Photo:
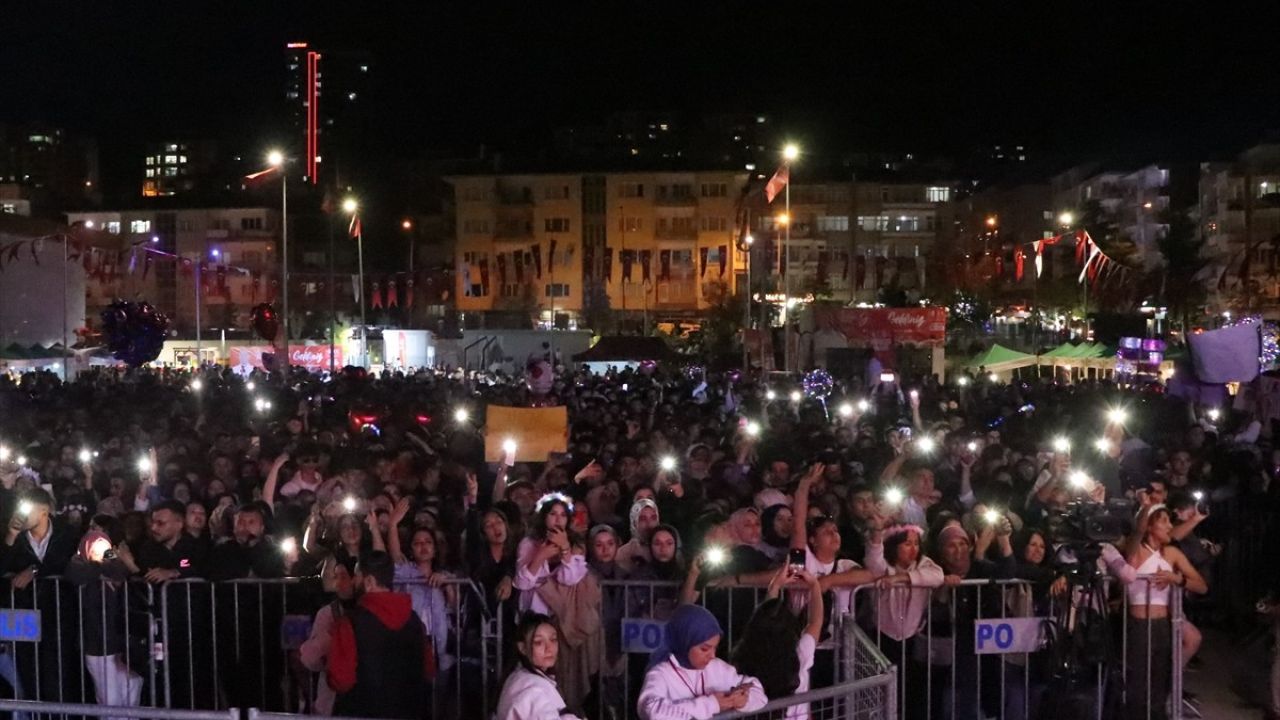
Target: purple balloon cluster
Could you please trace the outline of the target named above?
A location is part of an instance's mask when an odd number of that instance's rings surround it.
[[[156,359],[162,350],[169,321],[165,315],[146,302],[135,303],[116,299],[102,314],[103,333],[108,348],[115,358],[133,367],[138,367]]]

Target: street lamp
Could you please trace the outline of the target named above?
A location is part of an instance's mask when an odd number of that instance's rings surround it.
[[[279,173],[281,180],[281,240],[282,284],[282,311],[280,321],[286,379],[288,375],[289,352],[288,348],[289,336],[289,305],[288,236],[287,199],[287,173],[285,169],[286,158],[281,150],[271,150],[267,156],[268,164]]]
[[[986,226],[993,229],[997,226],[998,222],[996,215],[990,215],[985,218],[985,222]]]
[[[362,367],[368,367],[367,343],[367,330],[366,326],[363,263],[362,227],[356,221],[356,217],[359,207],[358,201],[351,196],[343,200],[342,205],[343,211],[352,216],[352,225],[356,232],[358,255],[359,301],[361,332],[361,359]]]
[[[790,245],[791,220],[790,205],[790,166],[800,155],[800,148],[795,143],[788,143],[783,150],[783,158],[788,168],[787,177],[787,182],[784,189],[785,205],[784,215],[780,218],[784,228],[783,257],[787,262],[783,273],[784,289],[784,297],[789,301],[791,292],[791,264],[789,255]],[[785,371],[791,371],[791,344],[790,340],[792,319],[789,312],[784,317],[784,367]]]
[[[1069,211],[1064,211],[1059,214],[1058,219],[1059,222],[1062,227],[1067,228],[1071,227],[1074,223],[1075,219],[1073,213]]]
[[[742,237],[740,250],[744,253],[745,275],[743,338],[743,357],[742,368],[745,373],[749,368],[749,352],[746,337],[747,331],[750,325],[751,315],[751,250],[754,243],[754,237],[749,233]]]

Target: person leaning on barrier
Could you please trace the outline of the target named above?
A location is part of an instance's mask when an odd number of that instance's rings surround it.
[[[70,529],[54,523],[51,514],[53,499],[46,490],[35,488],[22,493],[8,525],[0,568],[6,574],[13,574],[11,585],[18,590],[27,588],[38,575],[61,575],[76,550],[78,535]]]
[[[1169,611],[1174,586],[1199,595],[1207,592],[1208,586],[1183,553],[1172,545],[1172,524],[1169,510],[1162,504],[1148,504],[1140,511],[1138,543],[1130,543],[1127,560],[1137,576],[1126,588],[1130,619],[1126,663],[1128,668],[1126,697],[1128,715],[1132,718],[1167,718],[1166,703],[1170,691],[1171,673],[1179,669],[1172,667],[1171,629]],[[1181,702],[1181,698],[1173,698],[1171,702]]]
[[[80,634],[86,667],[93,680],[96,700],[99,705],[138,706],[144,679],[140,673],[141,665],[132,668],[125,654],[128,648],[123,619],[123,600],[125,589],[122,584],[130,572],[116,555],[109,537],[101,531],[91,530],[81,540],[79,553],[68,564],[64,578],[81,588],[82,629]]]
[[[122,543],[117,549],[119,558],[133,575],[141,575],[146,582],[157,583],[179,578],[203,577],[205,559],[196,541],[184,532],[185,508],[178,501],[167,501],[153,508],[150,513],[149,526],[149,537],[136,549]]]
[[[339,716],[415,719],[422,716],[428,665],[425,632],[408,595],[392,591],[395,569],[393,560],[385,552],[373,551],[357,564],[356,582],[361,594],[354,608],[334,623],[327,673],[328,681],[337,694],[333,712]]]

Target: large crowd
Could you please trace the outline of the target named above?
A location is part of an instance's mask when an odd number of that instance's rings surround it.
[[[551,388],[535,397],[522,374],[448,372],[238,375],[223,367],[188,371],[92,371],[67,384],[50,374],[0,375],[0,517],[10,518],[0,561],[11,607],[43,607],[41,638],[0,651],[0,673],[11,697],[190,707],[236,706],[367,717],[475,716],[477,706],[445,688],[474,693],[483,623],[503,631],[494,707],[500,720],[575,716],[679,720],[759,707],[836,681],[831,645],[842,622],[856,622],[899,669],[904,717],[1041,717],[1063,669],[1036,654],[999,659],[975,654],[973,625],[979,617],[1048,616],[1081,600],[1100,577],[1099,614],[1124,617],[1127,641],[1083,661],[1126,666],[1120,702],[1131,717],[1163,717],[1171,703],[1175,637],[1183,664],[1193,663],[1203,627],[1226,614],[1224,558],[1236,531],[1211,508],[1270,503],[1279,466],[1269,449],[1270,432],[1248,413],[1196,406],[1153,389],[1121,389],[1104,382],[998,381],[984,373],[948,381],[883,374],[838,380],[829,395],[807,393],[798,380],[645,365],[602,375],[559,367]],[[497,462],[485,462],[485,411],[489,405],[568,407],[567,451],[524,463],[510,447]],[[647,657],[625,651],[619,629],[623,617],[665,621],[661,646]],[[1122,521],[1113,537],[1093,538],[1081,509],[1092,507]],[[295,641],[281,640],[300,606],[309,617]],[[1174,595],[1185,592],[1186,618],[1173,620]]]

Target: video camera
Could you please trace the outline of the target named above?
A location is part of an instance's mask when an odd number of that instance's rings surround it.
[[[1066,509],[1049,517],[1046,526],[1051,543],[1079,548],[1095,547],[1102,543],[1116,543],[1131,534],[1134,523],[1135,505],[1132,500],[1117,498],[1101,503],[1080,500],[1069,504]]]

